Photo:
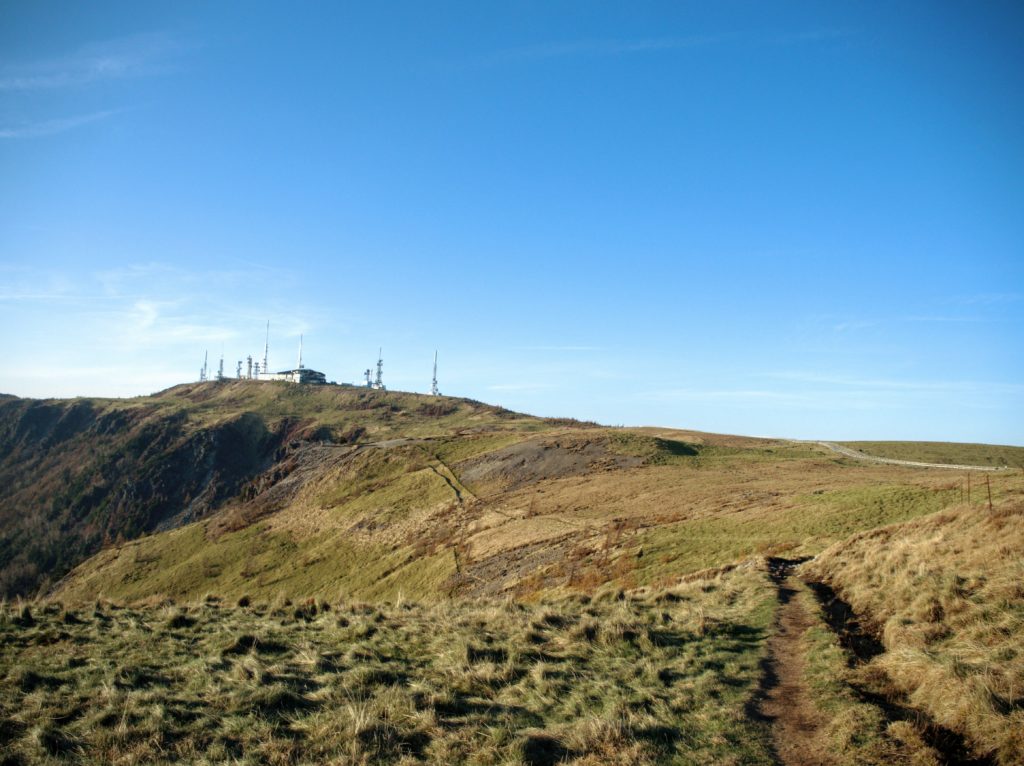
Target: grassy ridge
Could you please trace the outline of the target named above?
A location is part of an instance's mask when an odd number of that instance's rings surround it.
[[[151,536],[106,550],[76,570],[56,592],[67,601],[86,601],[102,596],[130,600],[159,596],[196,599],[211,590],[229,597],[339,597],[435,600],[457,593],[526,595],[554,590],[587,591],[612,580],[625,587],[662,583],[698,570],[724,566],[757,554],[812,555],[853,533],[931,513],[959,502],[958,475],[866,464],[843,464],[802,446],[755,443],[742,447],[684,442],[614,429],[534,433],[490,431],[425,440],[404,440],[384,446],[317,446],[306,459],[296,452],[295,491],[265,509],[261,494],[191,528]],[[1000,476],[992,487],[997,500],[1022,484],[1020,477]],[[469,465],[481,479],[465,485],[462,476]],[[481,473],[479,465],[496,455],[494,473]],[[544,469],[521,463],[535,458]],[[627,455],[625,467],[613,462]]]
[[[126,609],[104,604],[76,611],[58,605],[7,607],[0,612],[0,745],[10,757],[39,763],[186,762],[288,763],[303,762],[373,763],[580,764],[771,764],[763,725],[750,719],[745,709],[756,689],[776,598],[763,568],[750,567],[660,591],[603,591],[595,596],[538,604],[446,602],[433,608],[411,604],[335,605],[320,601],[230,606],[212,598],[201,604]]]
[[[873,456],[895,459],[943,464],[990,466],[999,467],[1024,468],[1024,447],[981,444],[938,442],[897,442],[860,441],[841,443],[846,446]]]

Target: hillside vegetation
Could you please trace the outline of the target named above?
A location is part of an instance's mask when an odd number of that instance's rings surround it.
[[[494,431],[543,428],[545,422],[467,400],[434,401],[421,397],[340,387],[312,388],[286,385],[239,382],[182,385],[153,396],[126,400],[90,399],[36,401],[5,397],[0,400],[0,594],[27,594],[56,579],[102,547],[205,518],[240,495],[253,494],[290,471],[293,445],[312,442],[336,443],[457,433],[485,427]]]
[[[803,576],[828,582],[864,617],[881,638],[886,650],[861,669],[865,685],[906,695],[912,705],[928,712],[937,723],[964,734],[973,750],[980,755],[994,755],[1003,764],[1024,763],[1024,495],[1019,490],[991,511],[986,507],[959,507],[904,523],[859,534],[830,548],[802,568]]]
[[[211,591],[228,599],[290,597],[433,600],[455,596],[490,596],[590,590],[609,581],[627,587],[664,584],[693,571],[727,565],[756,554],[811,555],[855,532],[937,511],[959,501],[958,476],[885,466],[851,466],[811,448],[776,442],[678,432],[651,433],[560,424],[482,413],[476,427],[443,430],[446,421],[414,424],[414,436],[363,434],[353,443],[300,440],[287,444],[278,461],[204,521],[104,549],[58,585],[55,596],[75,603],[103,597],[132,600],[163,596],[194,600]],[[999,476],[994,492],[1004,492],[1020,478]]]

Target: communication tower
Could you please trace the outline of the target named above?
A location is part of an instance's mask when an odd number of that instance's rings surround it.
[[[297,369],[302,369],[303,367],[302,355],[303,347],[303,336],[304,335],[300,334],[300,341],[298,357],[298,362]]]
[[[263,372],[266,373],[269,371],[268,361],[269,339],[269,330],[270,322],[268,318],[266,329],[266,335],[265,350],[263,359],[262,368]]]
[[[249,355],[246,360],[247,364],[246,377],[248,379],[252,379],[253,375],[253,360],[251,355]]]
[[[431,396],[439,396],[438,384],[437,377],[437,350],[435,350],[433,369],[433,373],[431,391]]]
[[[218,382],[224,380],[224,358],[222,353],[219,361],[219,365],[217,374],[216,379]]]
[[[208,379],[208,350],[204,354],[204,363],[201,369],[200,374],[200,382],[206,382]]]
[[[379,350],[378,360],[376,366],[376,375],[372,387],[379,390],[386,390],[384,383],[383,385],[382,374],[383,363],[382,354],[382,347]]]
[[[364,371],[365,384],[367,388],[372,388],[372,372],[369,368]]]
[[[237,379],[241,379],[242,377],[242,362],[240,359],[237,363],[236,375]]]

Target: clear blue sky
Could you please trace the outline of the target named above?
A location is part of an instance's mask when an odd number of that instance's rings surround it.
[[[433,350],[439,348],[441,389],[537,414],[792,437],[964,440],[1024,444],[1024,12],[1019,2],[669,2],[259,3],[197,2],[56,3],[24,0],[0,5],[0,391],[30,396],[134,395],[195,378],[205,350],[233,361],[262,349],[264,321],[272,320],[271,365],[288,367],[305,332],[306,363],[338,381],[356,381],[384,346],[386,382],[393,388],[427,391]]]

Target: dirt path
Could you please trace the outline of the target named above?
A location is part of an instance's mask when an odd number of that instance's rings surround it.
[[[800,642],[804,632],[815,623],[814,618],[794,596],[796,592],[792,582],[792,570],[797,562],[775,559],[770,561],[772,577],[778,588],[780,607],[776,634],[769,640],[764,695],[760,704],[760,714],[771,723],[773,746],[779,761],[786,766],[825,766],[831,762],[828,753],[822,750],[816,734],[828,721],[813,705],[805,681],[805,656]]]
[[[873,456],[833,442],[818,441],[813,443],[817,444],[844,456],[869,462],[914,467],[982,471],[992,472],[1002,470],[999,467],[951,464],[943,464],[903,460]]]

